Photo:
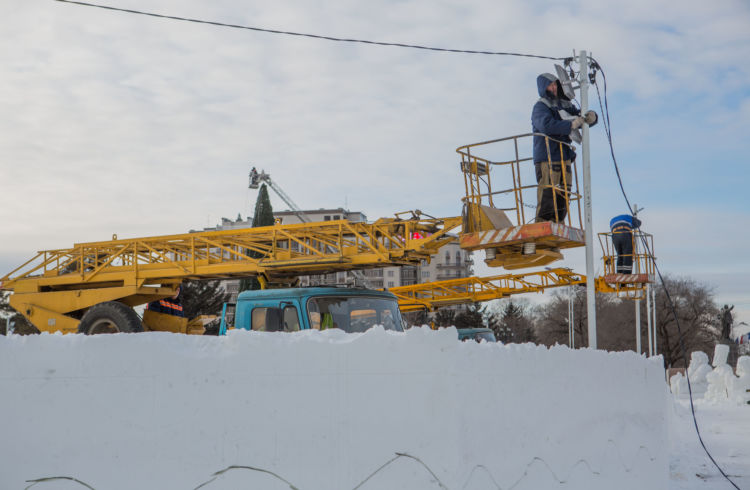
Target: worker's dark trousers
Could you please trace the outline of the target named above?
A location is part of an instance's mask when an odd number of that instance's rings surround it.
[[[633,254],[633,236],[631,232],[625,232],[616,232],[612,234],[612,239],[613,245],[617,254],[617,260],[616,264],[617,268],[617,273],[626,274],[632,274]]]
[[[565,161],[565,175],[563,175],[561,163],[549,165],[549,162],[535,162],[535,167],[536,179],[538,184],[537,195],[537,207],[536,222],[547,221],[563,222],[567,214],[568,208],[567,204],[572,181],[572,175],[570,161]]]

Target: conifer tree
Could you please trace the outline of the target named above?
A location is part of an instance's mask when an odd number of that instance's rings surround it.
[[[536,338],[533,329],[533,324],[523,307],[509,300],[504,306],[500,313],[499,318],[495,315],[491,315],[488,319],[488,325],[493,331],[498,341],[505,343],[516,343],[535,342]]]
[[[434,319],[436,325],[440,327],[446,327],[454,325],[454,321],[456,314],[455,310],[447,308],[438,309]]]
[[[266,184],[264,183],[260,187],[255,206],[252,227],[270,226],[274,224],[275,220]],[[239,292],[246,290],[256,290],[260,289],[260,284],[255,277],[241,279],[239,286]],[[260,254],[254,251],[246,250],[246,254],[254,258],[260,258]]]
[[[0,291],[0,317],[5,317],[12,314],[16,311],[10,306],[9,301],[10,292],[6,291]]]
[[[484,327],[484,320],[483,307],[478,303],[474,303],[465,308],[454,317],[454,325],[458,328],[480,328]]]
[[[208,281],[184,281],[181,287],[180,298],[185,318],[191,319],[199,315],[220,315],[222,311],[222,307],[225,302],[229,301],[231,295],[223,289],[219,280],[210,280]]]
[[[13,308],[9,303],[10,292],[4,291],[0,291],[0,334],[4,335],[7,334],[7,326],[10,325],[14,333],[22,335],[33,334],[38,334],[39,330],[22,315]]]

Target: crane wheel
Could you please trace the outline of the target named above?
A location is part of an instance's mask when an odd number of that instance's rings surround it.
[[[122,303],[115,301],[110,301],[97,304],[91,307],[83,316],[79,324],[78,333],[90,335],[97,334],[127,332],[127,333],[138,332],[143,332],[143,326],[139,317],[132,308]]]

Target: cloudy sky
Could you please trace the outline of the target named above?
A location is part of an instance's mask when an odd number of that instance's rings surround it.
[[[463,184],[455,149],[459,145],[528,132],[538,73],[553,71],[552,61],[528,58],[455,54],[331,42],[153,18],[45,0],[5,0],[0,3],[0,71],[0,220],[0,276],[19,265],[38,250],[67,247],[77,242],[184,232],[248,213],[256,198],[245,186],[250,166],[265,169],[302,208],[343,207],[364,212],[371,220],[416,207],[434,216],[459,215]],[[745,1],[570,1],[566,2],[381,0],[356,1],[120,0],[101,4],[211,21],[341,37],[464,49],[517,52],[562,57],[585,48],[600,62],[607,76],[614,145],[629,198],[643,208],[644,230],[653,234],[660,267],[669,274],[690,276],[714,286],[718,301],[737,304],[741,319],[750,323],[750,258],[746,250],[750,239],[750,165],[747,161],[750,118],[750,7]],[[596,230],[605,231],[610,217],[625,211],[601,124],[592,129],[593,216]],[[565,265],[584,272],[583,251],[567,252]],[[272,195],[275,210],[286,207]]]

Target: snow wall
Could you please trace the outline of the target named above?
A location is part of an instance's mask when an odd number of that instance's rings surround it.
[[[23,489],[27,480],[61,476],[75,478],[98,490],[137,489],[193,489],[206,482],[205,490],[246,488],[275,489],[405,489],[665,489],[668,485],[667,389],[660,358],[649,360],[634,354],[518,345],[460,343],[454,328],[437,331],[416,327],[404,333],[387,332],[378,327],[360,335],[331,331],[288,334],[235,331],[224,337],[199,337],[160,333],[101,335],[49,335],[0,337],[0,489]],[[34,488],[84,488],[70,479],[39,482]]]

